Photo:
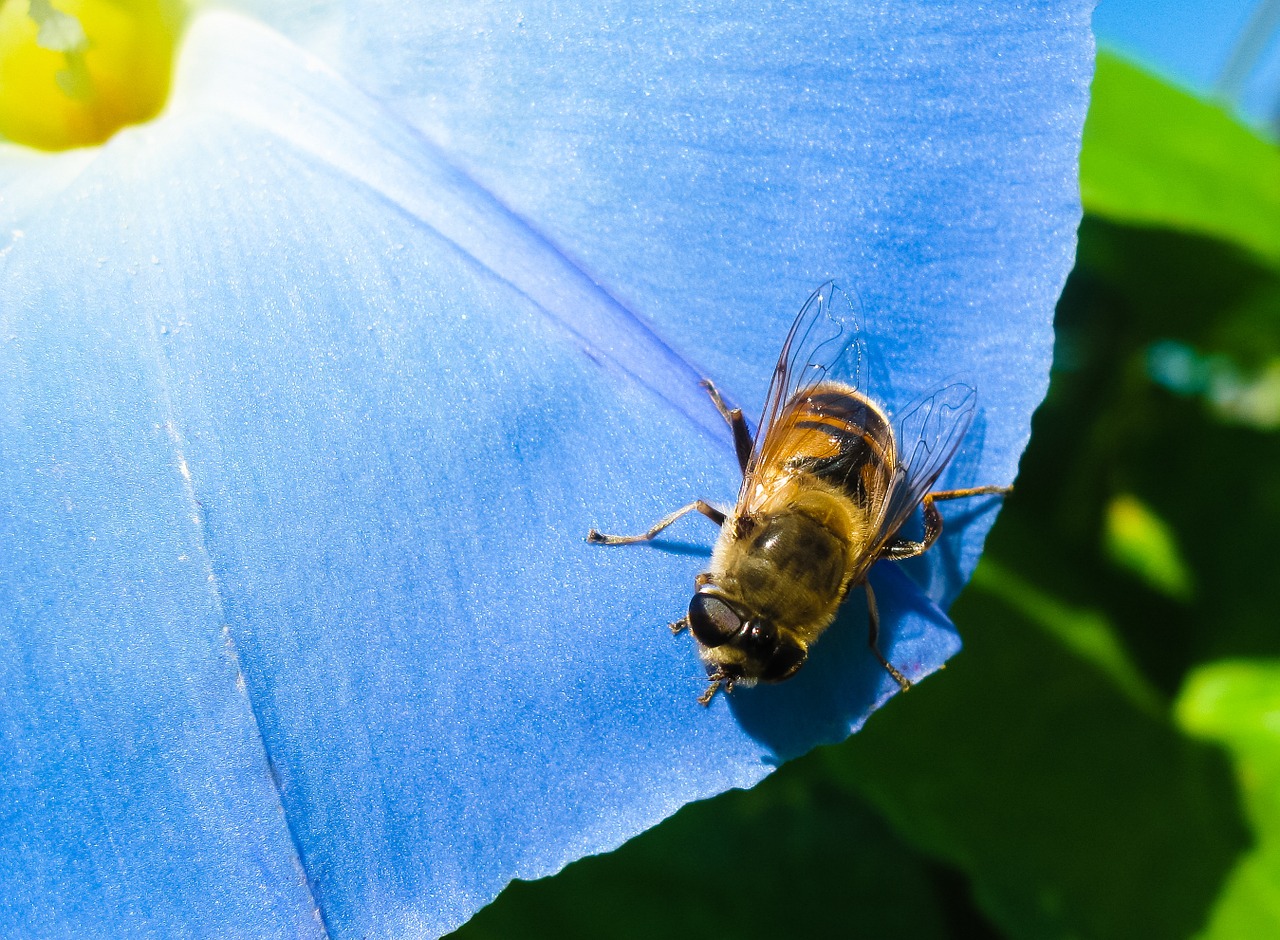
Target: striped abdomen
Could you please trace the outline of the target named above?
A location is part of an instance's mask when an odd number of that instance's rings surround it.
[[[807,472],[841,489],[860,506],[876,508],[887,494],[897,458],[892,428],[886,415],[876,404],[850,386],[828,381],[788,401],[776,423],[777,446],[769,448],[785,460],[784,466],[771,468],[783,472]]]

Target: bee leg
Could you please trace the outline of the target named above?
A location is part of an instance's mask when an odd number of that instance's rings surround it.
[[[723,686],[725,694],[732,693],[734,686],[734,678],[718,669],[707,677],[710,681],[708,687],[698,699],[698,703],[708,708],[716,692]]]
[[[881,664],[898,683],[902,691],[907,691],[912,687],[912,683],[884,657],[878,646],[879,630],[879,618],[878,607],[873,590],[869,581],[863,583],[865,590],[869,615],[869,646]]]
[[[932,492],[925,495],[922,500],[925,528],[924,538],[920,541],[904,539],[896,539],[888,543],[881,552],[881,557],[899,561],[920,555],[930,547],[941,534],[943,527],[943,519],[935,503],[939,501],[983,495],[1006,495],[1012,492],[1013,486],[985,486],[965,489]]]
[[[709,380],[702,380],[699,384],[706,389],[717,409],[729,425],[733,434],[736,455],[740,465],[740,470],[745,474],[753,446],[751,433],[740,408],[729,409],[714,384]]]
[[[692,511],[696,510],[719,525],[723,524],[726,515],[702,500],[698,500],[664,517],[645,533],[635,536],[627,536],[605,535],[594,529],[589,530],[585,541],[597,544],[630,544],[649,541],[680,518]]]
[[[722,680],[717,678],[712,678],[708,687],[697,699],[698,703],[705,707],[709,707],[716,691],[722,686]]]

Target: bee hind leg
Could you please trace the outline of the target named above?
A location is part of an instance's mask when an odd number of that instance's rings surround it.
[[[878,645],[879,633],[879,618],[878,607],[873,589],[868,581],[863,584],[865,590],[868,607],[869,619],[869,646],[881,664],[897,682],[903,692],[907,691],[912,687],[912,683],[897,669],[891,664],[881,652]]]
[[[585,541],[595,544],[631,544],[650,541],[680,518],[692,511],[696,510],[719,525],[723,524],[725,517],[724,513],[702,500],[698,500],[665,516],[646,532],[635,536],[620,536],[603,534],[594,529],[589,530]]]
[[[1007,495],[1013,491],[1013,486],[982,486],[964,489],[932,492],[925,495],[922,501],[925,527],[924,538],[920,541],[905,539],[896,539],[887,543],[881,552],[881,557],[897,561],[908,559],[922,554],[935,543],[943,530],[943,519],[936,505],[936,501],[964,498],[982,495]]]

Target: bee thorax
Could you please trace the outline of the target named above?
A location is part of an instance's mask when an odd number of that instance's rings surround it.
[[[717,551],[717,581],[749,608],[771,618],[781,625],[808,624],[820,619],[823,625],[838,604],[847,578],[849,555],[848,542],[826,525],[807,512],[793,511],[758,518],[746,538],[732,540]]]

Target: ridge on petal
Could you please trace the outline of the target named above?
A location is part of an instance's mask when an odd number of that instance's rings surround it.
[[[230,12],[209,11],[192,24],[181,58],[173,96],[173,110],[217,109],[256,125],[365,185],[405,213],[426,224],[537,304],[544,312],[580,337],[588,353],[610,360],[685,413],[719,443],[724,444],[723,423],[698,385],[702,372],[680,355],[635,313],[625,308],[544,236],[450,162],[441,150],[393,113],[344,80],[317,59],[260,23]],[[292,80],[305,74],[305,84]]]

